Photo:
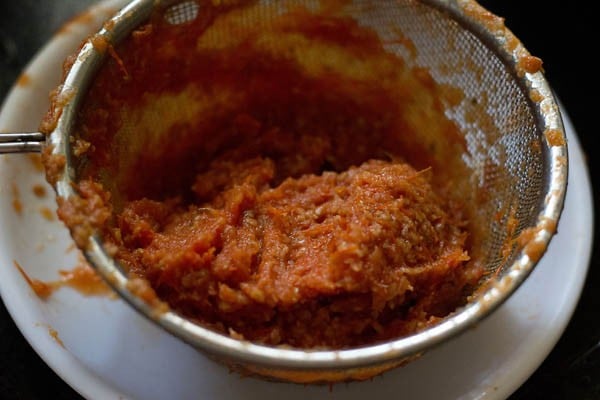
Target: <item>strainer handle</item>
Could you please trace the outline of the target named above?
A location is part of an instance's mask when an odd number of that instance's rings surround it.
[[[18,153],[41,152],[43,144],[45,143],[45,135],[38,132],[33,132],[29,133],[0,133],[0,154],[9,153]]]

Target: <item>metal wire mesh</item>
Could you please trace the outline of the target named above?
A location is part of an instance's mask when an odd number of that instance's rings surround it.
[[[195,1],[184,1],[168,7],[164,13],[164,17],[167,22],[173,25],[177,25],[192,21],[197,17],[200,9],[200,5]]]
[[[425,67],[438,82],[458,89],[465,95],[458,105],[448,105],[447,115],[458,124],[466,139],[467,151],[461,156],[472,171],[472,182],[480,195],[489,199],[482,202],[475,222],[494,221],[475,234],[472,256],[485,265],[488,272],[497,272],[512,263],[514,256],[507,256],[507,247],[524,227],[533,223],[543,202],[542,193],[548,177],[544,175],[546,161],[534,112],[528,98],[515,73],[487,43],[448,13],[427,4],[410,0],[349,1],[339,12],[357,19],[360,24],[376,31],[389,51],[403,58],[409,66]],[[224,43],[233,38],[244,36],[246,30],[269,25],[276,15],[298,6],[316,10],[322,2],[314,0],[282,0],[273,5],[272,1],[260,1],[269,7],[251,7],[241,12],[235,30],[212,31],[208,39],[214,43]],[[183,1],[167,8],[165,17],[169,23],[180,24],[193,20],[202,12],[202,1]],[[508,228],[516,220],[516,227]]]

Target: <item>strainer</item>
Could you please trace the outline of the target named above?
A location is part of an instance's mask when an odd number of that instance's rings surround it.
[[[447,114],[461,129],[467,146],[462,158],[472,171],[472,183],[477,189],[479,210],[473,257],[485,266],[487,274],[473,300],[437,324],[415,334],[386,342],[352,349],[308,351],[267,346],[234,339],[194,323],[173,312],[158,310],[138,295],[135,284],[115,261],[99,236],[91,231],[88,240],[77,242],[91,264],[121,296],[140,312],[194,347],[235,370],[274,379],[307,383],[366,379],[407,362],[472,326],[492,312],[515,291],[542,257],[555,231],[563,205],[567,182],[567,146],[558,106],[540,68],[540,64],[504,26],[502,19],[491,14],[472,1],[429,0],[363,1],[334,2],[342,11],[378,33],[389,51],[402,57],[411,66],[426,67],[437,82],[459,89],[463,94],[460,100],[448,107]],[[0,135],[0,152],[43,151],[51,158],[65,161],[52,163],[57,169],[46,172],[60,199],[80,196],[74,188],[79,164],[73,146],[78,136],[74,128],[85,94],[108,52],[106,46],[118,43],[160,8],[170,23],[181,24],[195,18],[202,18],[205,1],[174,1],[134,0],[103,25],[103,29],[83,44],[55,97],[51,134],[29,133]],[[316,9],[321,1],[277,1],[278,13],[298,5]],[[252,17],[267,20],[274,15],[266,12]],[[227,6],[236,2],[212,1],[213,5]]]

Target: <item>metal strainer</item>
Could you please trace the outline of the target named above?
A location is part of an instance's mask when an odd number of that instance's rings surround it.
[[[502,304],[521,284],[541,258],[554,234],[562,210],[567,184],[567,146],[559,108],[537,62],[504,25],[502,19],[489,13],[472,0],[356,0],[341,2],[344,12],[378,33],[389,52],[399,55],[411,66],[426,67],[437,82],[457,88],[464,94],[460,102],[449,107],[445,113],[461,128],[467,147],[463,159],[472,171],[472,179],[483,199],[479,216],[481,229],[477,231],[474,256],[485,266],[487,275],[473,300],[434,326],[410,336],[361,348],[334,351],[320,350],[311,351],[270,347],[242,341],[217,333],[190,321],[173,312],[158,313],[132,291],[130,279],[105,249],[99,236],[92,236],[82,249],[88,260],[122,297],[141,313],[202,352],[236,370],[273,379],[305,383],[368,379],[377,374],[405,363],[472,326]],[[115,45],[150,17],[156,7],[165,8],[165,17],[171,24],[180,24],[202,15],[204,1],[133,0],[108,22],[102,30],[83,45],[58,94],[57,123],[49,138],[39,133],[0,134],[0,152],[36,152],[47,148],[55,155],[66,157],[66,164],[54,186],[59,197],[78,196],[74,188],[77,167],[71,144],[78,111],[86,92],[107,53],[98,51],[92,42],[100,37]],[[278,11],[299,4],[313,9],[322,2],[315,0],[278,1]],[[247,15],[251,23],[267,23],[272,14]]]

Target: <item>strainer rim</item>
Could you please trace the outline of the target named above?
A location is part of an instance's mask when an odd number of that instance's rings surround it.
[[[418,354],[459,334],[489,315],[513,293],[529,275],[550,243],[563,208],[567,185],[568,162],[566,137],[558,104],[541,70],[533,73],[525,72],[517,79],[527,93],[535,90],[538,94],[535,101],[528,96],[541,132],[555,131],[562,138],[562,142],[546,144],[550,147],[548,162],[550,171],[547,195],[532,236],[530,242],[543,251],[534,257],[527,250],[527,243],[507,272],[488,286],[477,300],[459,309],[439,323],[409,336],[351,349],[331,350],[311,350],[274,347],[238,340],[196,324],[171,311],[156,313],[155,309],[136,296],[128,287],[129,279],[104,247],[98,234],[91,236],[87,248],[82,251],[89,262],[121,297],[142,314],[162,327],[200,350],[240,362],[249,362],[265,366],[294,369],[321,369],[362,367],[405,358]],[[52,154],[66,157],[67,162],[60,179],[53,185],[59,197],[66,198],[77,195],[74,186],[75,178],[69,148],[69,140],[78,107],[88,84],[106,54],[99,52],[89,40],[81,49],[73,66],[66,75],[60,94],[73,96],[63,107],[55,129],[50,133],[46,146],[51,146]],[[516,67],[522,58],[530,55],[518,39],[502,24],[502,29],[490,30],[490,21],[479,17],[487,12],[473,0],[420,0],[425,4],[448,12],[470,29],[499,55],[508,66]],[[97,33],[111,43],[117,42],[147,18],[158,4],[173,4],[176,0],[133,0],[123,8]]]

